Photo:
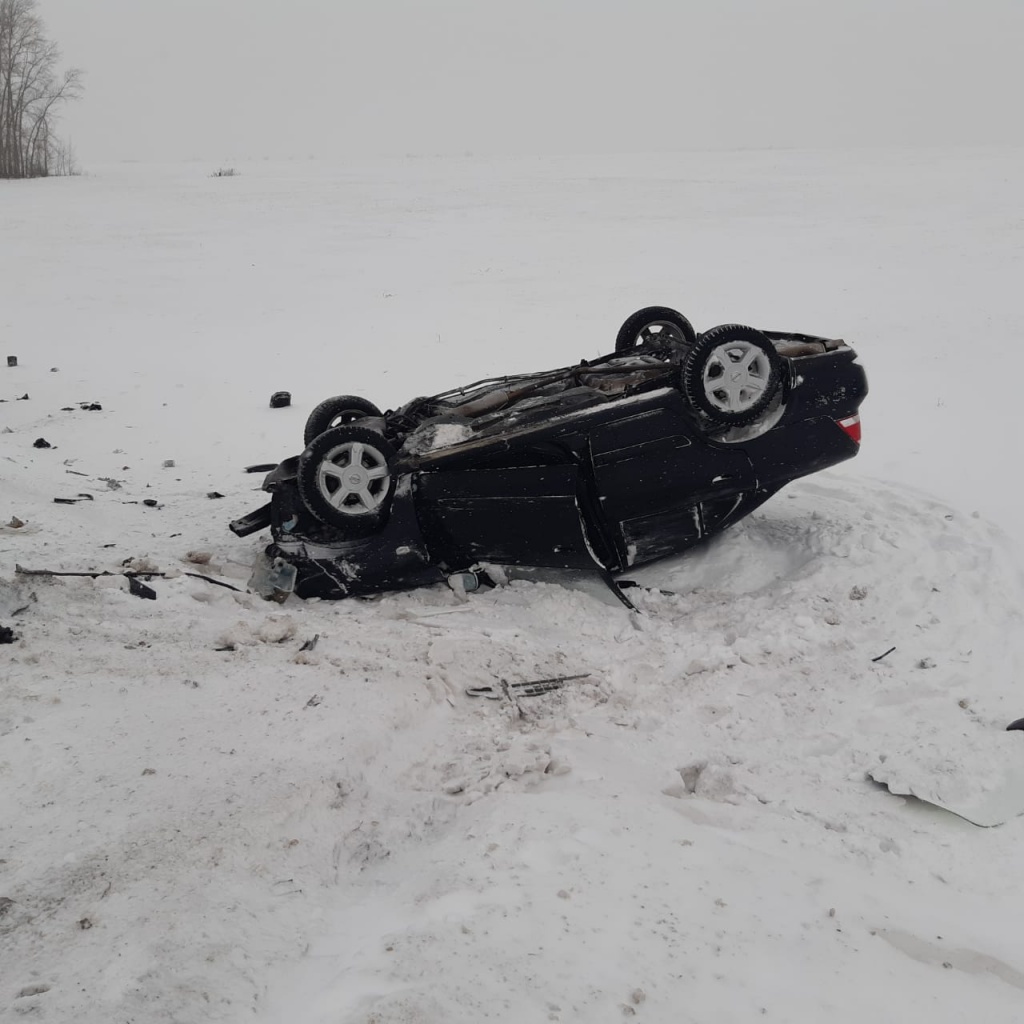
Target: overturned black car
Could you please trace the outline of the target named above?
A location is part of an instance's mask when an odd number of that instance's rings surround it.
[[[790,481],[855,456],[860,442],[859,406],[868,389],[854,350],[840,340],[726,324],[698,334],[683,315],[666,307],[648,307],[625,320],[611,354],[548,372],[495,378],[411,402],[385,414],[365,398],[332,397],[315,408],[306,424],[303,453],[278,464],[263,481],[271,502],[229,525],[239,537],[270,527],[272,539],[262,566],[276,596],[338,598],[427,585],[454,578],[461,585],[511,568],[554,569],[594,572],[610,584],[630,568],[681,552],[751,512]]]

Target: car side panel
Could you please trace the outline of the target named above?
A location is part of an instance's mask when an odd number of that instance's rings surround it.
[[[593,568],[598,564],[585,531],[578,498],[581,485],[576,465],[550,465],[507,468],[424,472],[417,475],[415,485],[417,516],[434,556],[452,568],[463,567],[481,561],[555,568]]]
[[[707,532],[701,504],[707,500],[716,511],[725,499],[737,498],[755,485],[751,464],[742,449],[710,443],[693,430],[681,407],[663,403],[599,427],[591,432],[591,455],[595,484],[606,531],[614,538],[620,550],[619,566],[639,564],[677,553],[699,541]]]
[[[817,472],[851,458],[857,454],[859,447],[842,429],[831,416],[813,418],[779,426],[759,437],[744,442],[742,446],[752,462],[759,487],[779,487],[791,480]]]

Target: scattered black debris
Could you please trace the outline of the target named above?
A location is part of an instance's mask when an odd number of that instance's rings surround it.
[[[151,588],[144,584],[135,576],[127,576],[129,585],[129,592],[133,595],[145,599],[155,600],[157,596],[156,592]]]
[[[1006,731],[1024,731],[1024,718],[1016,720],[1006,727]]]
[[[156,508],[161,507],[156,499],[145,499],[141,502],[144,506],[152,508]]]
[[[102,411],[102,405],[97,402],[79,402],[79,408],[84,411]]]
[[[78,475],[84,477],[88,476],[88,474],[70,469],[66,469],[65,473],[69,474]]]
[[[93,927],[93,923],[88,917],[84,917],[77,922],[78,927],[82,930],[88,930]]]
[[[93,501],[94,499],[93,495],[86,493],[80,493],[74,498],[54,498],[52,502],[60,504],[75,504],[82,501]]]
[[[505,697],[511,700],[518,696],[531,696],[540,695],[561,688],[567,682],[590,677],[589,673],[572,675],[539,680],[510,683],[500,679],[497,686],[470,687],[465,690],[467,695],[495,700]]]
[[[20,396],[15,400],[17,401],[23,401],[30,400],[30,397],[28,393],[23,394],[25,395]]]
[[[39,449],[49,449],[53,447],[50,443],[43,438],[37,438],[33,443],[33,447]]]
[[[148,767],[142,770],[142,776],[152,776],[157,774],[155,769],[151,768],[152,767]]]
[[[9,355],[7,358],[7,367],[16,367],[18,364],[18,357]]]
[[[11,644],[15,642],[19,639],[10,627],[0,627],[0,644]]]
[[[164,460],[162,464],[163,468],[175,468],[176,464],[175,459],[168,459]]]
[[[284,391],[280,391],[272,394],[270,401],[270,408],[281,408],[290,406],[291,402],[291,396],[290,392]]]
[[[59,372],[59,368],[57,367],[51,367],[49,372],[54,373]]]
[[[141,575],[149,577],[162,574],[156,572],[136,573],[130,573],[126,572],[114,573],[107,571],[85,571],[81,572],[69,571],[41,570],[28,569],[16,563],[15,568],[16,575],[47,577],[72,577],[97,578],[114,575]]]
[[[54,577],[99,578],[113,576],[122,576],[130,578],[138,577],[147,579],[152,578],[168,578],[168,574],[156,570],[144,571],[134,571],[128,570],[120,572],[100,571],[77,572],[71,571],[36,570],[28,569],[16,564],[15,569],[16,575],[47,577]],[[240,593],[245,592],[231,584],[202,574],[187,572],[179,574],[189,577],[198,579]],[[116,546],[112,544],[103,547],[111,547]]]
[[[300,648],[300,652],[308,651],[312,651],[316,646],[320,637],[320,634],[315,634],[314,637],[304,642]]]
[[[319,706],[322,702],[322,696],[315,694],[306,702],[307,703],[303,706],[307,708]]]
[[[225,495],[217,491],[212,491],[207,493],[207,499],[220,499],[225,497]]]
[[[248,473],[269,472],[273,470],[277,467],[277,463],[262,463],[260,464],[256,464],[245,467],[245,472]]]
[[[103,548],[107,549],[116,547],[116,543],[110,543],[102,545]]]
[[[102,477],[98,479],[105,484],[109,490],[120,490],[123,482],[111,477]]]
[[[72,406],[68,406],[64,407],[61,407],[61,411],[75,411],[75,408]]]
[[[882,654],[878,656],[871,659],[872,662],[879,662],[897,649],[894,645]]]

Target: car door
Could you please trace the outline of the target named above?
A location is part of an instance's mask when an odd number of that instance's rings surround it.
[[[435,558],[450,565],[466,566],[479,561],[553,568],[594,568],[599,565],[586,535],[579,505],[579,468],[573,464],[430,471],[419,473],[416,482],[416,505],[422,531]]]
[[[645,407],[636,406],[625,415],[594,428],[590,435],[590,451],[597,496],[597,506],[606,532],[619,549],[621,568],[654,560],[684,550],[712,531],[755,483],[752,465],[741,449],[708,441],[695,430],[678,393],[670,392]]]

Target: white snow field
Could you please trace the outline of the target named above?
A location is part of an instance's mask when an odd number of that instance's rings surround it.
[[[256,1021],[262,1024],[447,1024],[636,1021],[669,1024],[1024,1021],[1024,816],[988,829],[868,780],[884,764],[920,777],[950,797],[990,792],[1024,740],[1004,726],[1024,715],[1021,547],[1020,381],[1024,378],[1024,151],[677,154],[645,157],[243,164],[234,178],[211,178],[209,165],[96,167],[85,178],[0,184],[0,615],[20,639],[0,648],[0,1020],[129,1024]],[[307,411],[332,393],[362,394],[384,406],[484,376],[565,364],[607,351],[624,316],[650,303],[679,307],[702,330],[722,321],[847,337],[870,376],[859,458],[793,485],[707,548],[643,572],[642,615],[558,586],[520,582],[464,599],[443,587],[361,601],[271,604],[182,574],[198,572],[242,587],[266,535],[237,540],[226,523],[263,501],[247,465],[297,453]],[[465,695],[467,687],[585,673],[586,678],[513,706]],[[122,578],[27,578],[14,568],[117,572],[127,562],[171,574],[151,581],[156,601],[130,595]],[[291,408],[268,408],[276,390],[293,392]]]

